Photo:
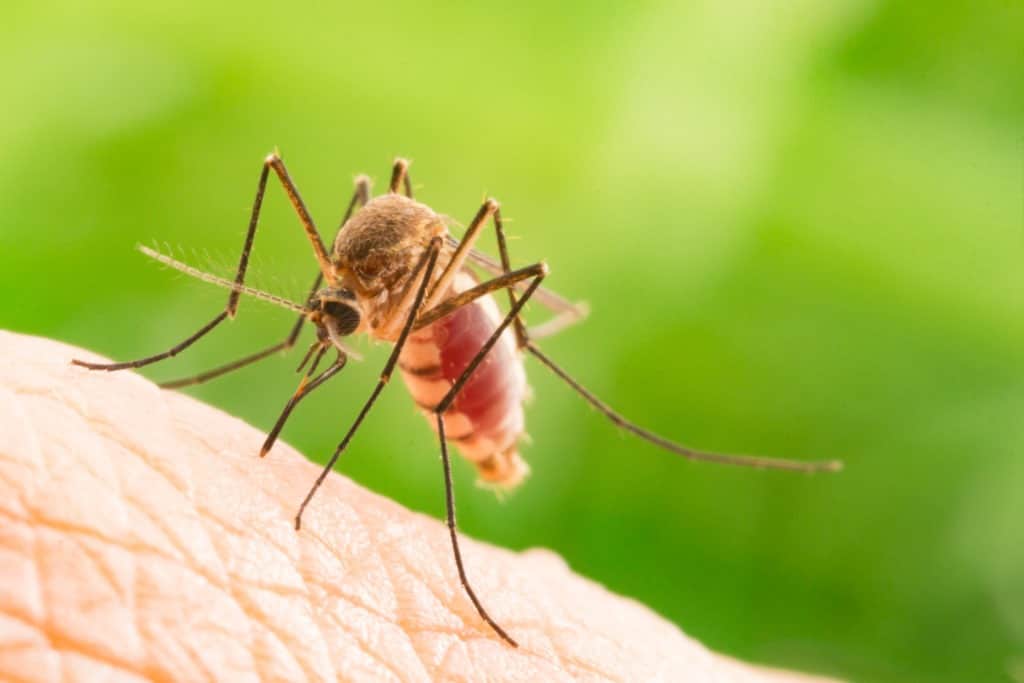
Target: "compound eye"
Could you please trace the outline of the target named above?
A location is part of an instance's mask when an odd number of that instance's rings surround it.
[[[325,321],[332,336],[342,337],[350,335],[359,327],[361,317],[359,311],[347,303],[336,301],[324,301],[322,307]]]

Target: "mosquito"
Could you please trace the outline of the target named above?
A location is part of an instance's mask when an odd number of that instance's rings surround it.
[[[133,361],[105,364],[73,360],[74,364],[93,370],[115,371],[146,366],[179,354],[226,320],[235,317],[242,293],[273,302],[300,314],[284,340],[245,357],[194,376],[160,385],[169,389],[202,383],[294,347],[306,322],[313,324],[317,335],[296,371],[305,373],[259,450],[261,458],[270,451],[295,406],[305,397],[341,372],[351,354],[343,340],[358,333],[394,344],[377,383],[299,507],[293,523],[298,531],[305,509],[348,445],[396,370],[438,436],[444,478],[447,527],[460,583],[482,620],[511,647],[518,643],[491,617],[469,583],[459,545],[449,443],[474,465],[482,482],[505,490],[517,487],[530,472],[517,447],[524,434],[523,405],[528,393],[523,358],[529,353],[615,425],[667,451],[691,460],[802,472],[840,470],[841,461],[810,462],[708,452],[689,448],[652,432],[626,419],[569,375],[540,349],[535,342],[583,319],[588,310],[541,286],[549,271],[544,261],[512,270],[498,201],[488,198],[480,207],[459,241],[450,234],[445,218],[414,198],[407,159],[395,160],[387,193],[372,198],[370,180],[362,174],[355,179],[355,189],[329,251],[279,154],[274,152],[263,163],[236,275],[233,281],[210,275],[144,247],[142,251],[170,266],[231,290],[224,309],[190,336],[164,352]],[[245,286],[245,277],[270,172],[279,179],[311,245],[319,268],[306,302],[301,305]],[[537,327],[527,328],[520,314],[528,301],[536,301],[552,312],[551,319]],[[493,224],[500,260],[494,260],[473,248],[486,224]],[[493,296],[504,289],[510,306],[503,315]],[[333,348],[336,359],[317,375],[322,357]]]

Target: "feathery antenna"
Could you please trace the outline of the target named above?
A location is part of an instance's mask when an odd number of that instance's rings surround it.
[[[307,308],[282,297],[265,292],[245,285],[241,285],[229,280],[200,270],[144,245],[138,245],[139,252],[161,263],[200,280],[220,286],[279,306],[297,313],[308,313]]]

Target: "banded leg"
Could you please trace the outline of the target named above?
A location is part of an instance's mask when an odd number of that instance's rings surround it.
[[[321,275],[333,281],[330,261],[318,232],[308,211],[288,173],[281,158],[275,152],[264,161],[235,279],[237,285],[243,285],[270,170],[274,170],[301,222],[320,266]],[[241,293],[234,289],[230,294],[224,310],[193,334],[164,352],[132,361],[106,364],[72,360],[73,364],[95,370],[113,371],[130,368],[139,368],[175,356],[211,331],[227,318],[235,318]]]
[[[300,506],[295,518],[295,530],[301,529],[301,518],[307,506],[334,466],[338,459],[349,443],[389,380],[415,321],[417,315],[422,306],[426,291],[435,267],[442,243],[440,237],[435,237],[431,241],[412,276],[413,281],[417,277],[422,277],[406,321],[376,385],[351,426],[318,477]]]
[[[463,387],[508,326],[519,314],[522,308],[536,290],[547,273],[546,264],[540,263],[532,267],[536,271],[529,286],[512,307],[503,320],[473,358],[446,394],[434,409],[440,443],[445,482],[445,495],[447,524],[457,569],[461,584],[479,614],[501,638],[514,647],[518,647],[517,642],[498,624],[491,618],[473,590],[466,574],[458,540],[456,514],[451,466],[445,433],[444,413],[451,405]],[[507,285],[497,285],[496,289]]]
[[[287,337],[282,341],[250,355],[196,375],[158,384],[161,388],[173,389],[200,384],[245,367],[271,356],[278,352],[290,350],[296,343],[306,319],[304,315],[299,315]],[[370,183],[368,177],[360,175],[355,180],[356,187],[338,228],[339,232],[357,208],[364,206],[369,201]],[[323,273],[318,273],[306,299],[308,301],[319,289],[323,280]]]

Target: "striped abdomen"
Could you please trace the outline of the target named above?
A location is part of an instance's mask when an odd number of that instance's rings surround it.
[[[482,481],[506,488],[515,487],[526,475],[529,469],[519,456],[517,446],[524,429],[523,402],[527,393],[525,373],[512,330],[507,328],[459,393],[444,415],[446,436],[462,455],[474,463]],[[435,428],[433,410],[500,323],[503,317],[493,299],[488,296],[475,301],[410,336],[400,357],[399,368],[413,398]],[[476,284],[469,275],[459,274],[453,284],[453,291],[463,291]]]

